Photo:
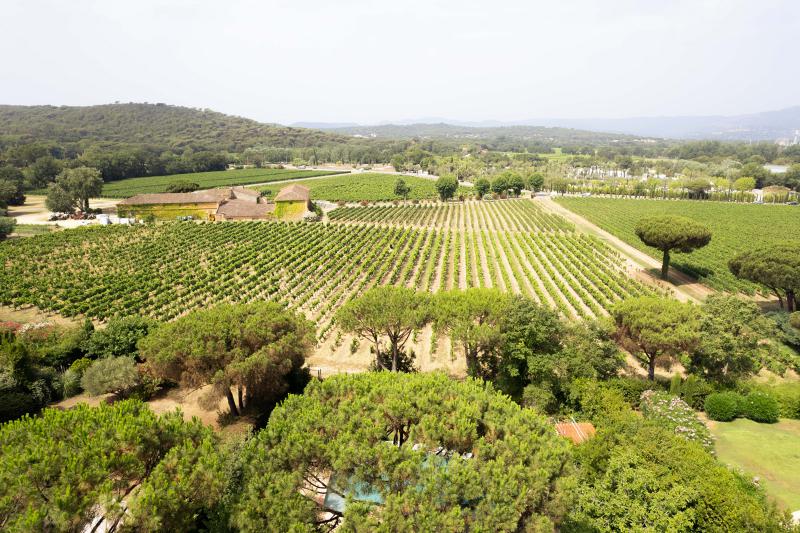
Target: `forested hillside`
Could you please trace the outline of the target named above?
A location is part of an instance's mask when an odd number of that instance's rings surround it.
[[[86,166],[98,169],[105,182],[132,177],[168,175],[223,170],[231,163],[259,166],[267,162],[302,162],[299,164],[342,161],[346,163],[369,164],[388,161],[392,155],[405,151],[412,143],[408,141],[380,141],[361,139],[309,129],[296,128],[264,123],[211,111],[161,104],[130,103],[82,107],[54,106],[0,106],[0,191],[9,190],[7,203],[20,203],[23,191],[43,189],[64,169]]]
[[[274,125],[212,111],[162,104],[129,103],[80,107],[58,106],[0,106],[0,143],[9,144],[31,140],[56,143],[90,143],[99,142],[147,145],[160,145],[173,148],[238,152],[255,145],[266,145],[280,147],[297,147],[318,146],[325,143],[342,143],[348,140],[345,136],[313,130]]]

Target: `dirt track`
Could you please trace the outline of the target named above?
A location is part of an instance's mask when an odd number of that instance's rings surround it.
[[[641,281],[657,287],[671,289],[679,300],[686,301],[700,302],[710,295],[715,294],[713,290],[687,275],[673,268],[669,270],[669,283],[665,283],[650,271],[654,270],[659,272],[661,267],[660,261],[639,250],[554,201],[549,197],[536,197],[534,201],[538,202],[544,208],[567,219],[574,224],[578,230],[597,237],[622,254],[632,271],[632,275]]]

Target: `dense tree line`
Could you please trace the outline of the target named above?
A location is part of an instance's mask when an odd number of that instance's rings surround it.
[[[486,132],[477,138],[396,136],[373,139],[261,123],[210,111],[155,104],[117,104],[82,108],[45,106],[0,106],[0,196],[13,197],[20,203],[22,191],[45,188],[63,169],[85,166],[98,169],[105,181],[134,177],[221,170],[231,163],[261,166],[270,163],[320,164],[338,162],[363,165],[391,162],[398,170],[423,169],[436,174],[452,174],[463,180],[518,169],[525,173],[544,172],[549,162],[538,155],[552,153],[556,147],[573,156],[568,162],[574,168],[609,167],[636,173],[642,159],[667,158],[673,161],[690,161],[699,165],[714,165],[729,160],[742,165],[741,176],[756,178],[758,186],[772,184],[800,188],[800,167],[782,175],[771,175],[760,166],[765,162],[800,163],[800,149],[767,143],[752,144],[712,141],[642,143],[632,138],[610,138],[601,134],[590,134],[585,142],[580,132],[547,140],[532,138],[512,128]],[[712,178],[718,171],[708,168]]]
[[[178,414],[156,416],[138,400],[62,411],[49,409],[0,426],[0,523],[7,530],[79,530],[99,520],[113,530],[328,531],[337,526],[346,531],[374,530],[627,531],[635,528],[678,531],[787,530],[787,516],[771,505],[760,487],[716,461],[712,442],[692,409],[721,403],[714,391],[729,391],[775,358],[776,324],[754,305],[730,296],[715,296],[701,307],[663,299],[676,310],[655,309],[652,299],[632,299],[620,304],[611,320],[571,323],[527,298],[490,289],[451,290],[431,295],[397,287],[380,287],[345,305],[337,316],[341,326],[371,341],[376,359],[373,372],[314,380],[299,394],[309,377],[294,379],[310,349],[311,331],[304,319],[272,303],[220,307],[193,313],[164,326],[141,318],[116,319],[97,331],[89,325],[59,332],[38,328],[6,334],[2,348],[3,382],[25,376],[25,364],[48,361],[53,367],[81,373],[86,390],[125,396],[141,385],[144,375],[195,387],[210,384],[211,405],[226,396],[232,413],[270,416],[263,430],[222,440],[196,421],[187,422]],[[469,378],[461,382],[437,373],[412,373],[414,358],[405,345],[415,330],[427,324],[453,340],[454,354],[466,358]],[[666,367],[679,359],[692,375],[669,382],[619,376],[625,362],[617,343]],[[544,415],[577,417],[594,422],[599,434],[576,448],[556,435]],[[775,420],[777,402],[762,392],[747,393],[746,416],[765,421]],[[63,386],[75,380],[63,373]]]

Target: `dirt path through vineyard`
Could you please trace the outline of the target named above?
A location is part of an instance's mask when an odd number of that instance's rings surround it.
[[[533,201],[548,211],[561,216],[573,223],[579,231],[598,237],[608,245],[622,254],[626,261],[630,274],[638,280],[661,289],[667,288],[673,291],[676,298],[682,301],[702,302],[707,297],[715,292],[710,288],[684,273],[673,268],[669,270],[670,283],[666,283],[652,274],[651,270],[660,270],[661,266],[660,261],[626,243],[622,240],[577,214],[560,205],[549,197],[536,197]]]

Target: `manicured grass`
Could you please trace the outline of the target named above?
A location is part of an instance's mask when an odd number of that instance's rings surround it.
[[[768,494],[790,511],[800,510],[800,420],[782,419],[777,424],[763,424],[744,419],[738,419],[732,422],[713,422],[711,429],[716,439],[716,450],[720,461],[743,470],[749,474],[758,477]]]
[[[718,290],[752,293],[758,288],[755,284],[737,279],[729,271],[727,263],[736,253],[764,244],[786,240],[797,239],[800,234],[800,208],[795,206],[740,204],[720,202],[689,200],[652,200],[640,199],[559,197],[556,201],[635,247],[658,259],[662,257],[661,252],[643,244],[635,234],[634,227],[642,217],[658,215],[681,215],[704,223],[713,231],[710,245],[689,254],[672,253],[672,265]],[[769,294],[766,289],[761,289],[765,294]]]
[[[395,174],[380,174],[371,172],[360,174],[350,174],[315,180],[299,181],[311,190],[311,198],[317,200],[356,202],[363,200],[374,202],[385,200],[396,200],[400,198],[394,194],[394,187],[400,177],[412,189],[408,199],[417,200],[424,200],[437,197],[435,181],[413,176],[402,176]],[[269,196],[274,196],[285,184],[277,184],[258,188]],[[469,189],[459,189],[459,193],[470,194]]]
[[[226,170],[220,171],[132,178],[105,183],[101,196],[109,198],[126,198],[137,194],[165,192],[167,187],[171,184],[182,181],[200,184],[201,189],[229,186],[255,184],[290,179],[338,174],[342,171],[289,170],[285,169],[243,169],[239,170]]]

